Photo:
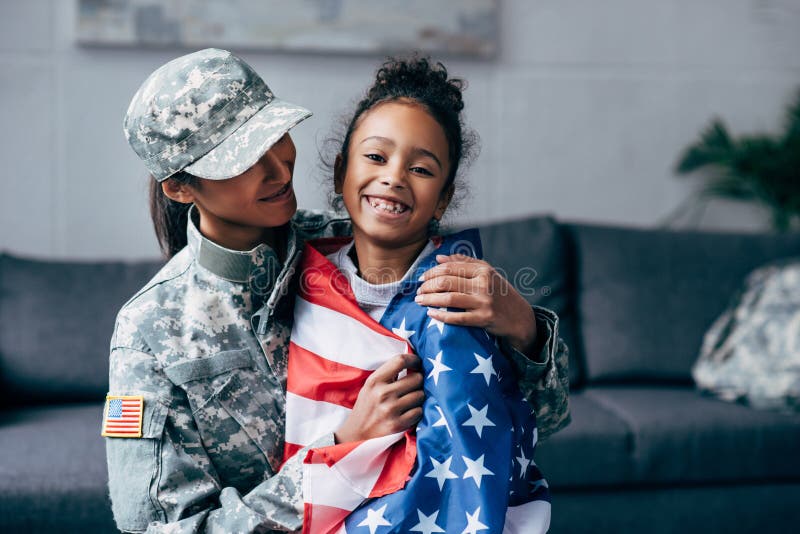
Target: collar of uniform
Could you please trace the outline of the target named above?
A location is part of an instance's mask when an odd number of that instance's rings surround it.
[[[248,251],[237,251],[220,246],[202,235],[194,221],[195,207],[192,205],[187,218],[187,243],[196,257],[198,264],[219,277],[234,282],[247,282],[250,278],[251,272],[265,264],[270,257],[276,257],[274,250],[266,244],[261,244]]]
[[[300,256],[302,240],[293,220],[288,225],[287,248],[285,261],[277,277],[272,293],[268,298],[267,307],[274,308],[280,298],[288,292],[288,285],[295,271]]]
[[[295,271],[299,262],[302,240],[293,220],[288,224],[287,249],[286,260],[278,274],[271,291],[263,306],[253,314],[252,319],[256,321],[255,327],[257,334],[264,336],[266,334],[273,319],[273,313],[281,299],[290,293],[290,285]]]

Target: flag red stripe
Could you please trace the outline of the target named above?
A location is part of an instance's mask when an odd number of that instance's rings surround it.
[[[327,402],[352,409],[355,404],[359,392],[364,383],[373,371],[367,371],[329,360],[295,344],[290,339],[290,352],[287,377],[287,390],[300,396],[314,400]]]
[[[406,340],[388,331],[359,307],[348,281],[345,275],[323,255],[311,246],[307,245],[304,250],[303,275],[298,292],[301,297],[309,302],[338,312],[360,322],[365,326],[382,335],[388,336],[405,342]]]
[[[335,534],[350,512],[339,508],[322,505],[312,505],[306,502],[304,505],[305,518],[303,522],[303,534]]]
[[[325,463],[330,467],[363,443],[363,441],[350,442],[342,443],[334,445],[310,450],[305,458],[304,463],[313,464]]]
[[[329,467],[333,465],[363,442],[363,441],[342,443],[315,449],[310,449],[307,453],[303,463],[308,463],[315,464],[326,463]],[[290,443],[285,443],[283,463],[292,458],[301,449],[306,445]]]
[[[377,497],[393,493],[403,488],[406,482],[410,477],[410,473],[416,459],[416,436],[407,430],[403,439],[394,444],[390,451],[381,473],[371,491],[369,498]]]
[[[299,450],[303,448],[303,445],[291,443],[286,442],[284,448],[284,456],[283,462],[284,462],[293,457]],[[282,464],[281,467],[282,469]]]

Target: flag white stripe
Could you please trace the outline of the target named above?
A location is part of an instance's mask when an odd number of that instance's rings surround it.
[[[317,401],[300,396],[291,392],[287,392],[287,423],[285,440],[289,443],[305,446],[312,443],[322,436],[338,429],[348,416],[351,410],[345,407],[323,401]]]
[[[400,432],[381,437],[370,439],[364,442],[334,464],[333,469],[348,479],[351,486],[366,496],[371,492],[382,472],[392,445],[403,437],[404,433]]]
[[[353,510],[364,500],[364,496],[355,492],[344,479],[334,474],[327,464],[303,464],[303,470],[304,502],[314,505],[320,505],[329,506],[345,510]]]
[[[551,503],[541,500],[535,500],[516,506],[508,506],[507,511],[505,525],[503,530],[503,534],[536,534],[545,533],[549,530],[551,511]]]
[[[298,296],[296,303],[294,325],[291,336],[291,341],[309,351],[332,361],[365,370],[375,370],[391,356],[407,352],[406,342],[377,333],[360,322],[346,315],[312,303]]]
[[[313,505],[323,505],[346,510],[353,510],[367,498],[382,472],[387,459],[390,447],[403,436],[403,432],[368,440],[351,451],[330,468],[325,464],[304,464],[304,501]]]

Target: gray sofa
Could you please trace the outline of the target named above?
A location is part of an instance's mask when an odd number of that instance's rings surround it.
[[[800,235],[747,235],[662,231],[557,222],[548,216],[482,227],[486,257],[501,268],[531,301],[547,306],[560,313],[562,334],[571,348],[571,425],[540,445],[536,459],[550,481],[553,498],[552,532],[783,532],[795,530],[800,522],[800,416],[765,412],[703,396],[693,388],[689,372],[705,330],[725,307],[749,270],[770,260],[800,254]],[[104,446],[99,434],[103,399],[107,388],[107,347],[116,311],[158,268],[158,262],[124,263],[120,262],[68,263],[26,259],[0,254],[0,532],[115,531],[107,495]]]

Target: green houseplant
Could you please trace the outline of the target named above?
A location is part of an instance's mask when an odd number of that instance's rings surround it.
[[[786,111],[782,132],[774,134],[745,135],[733,138],[721,119],[716,118],[702,131],[698,140],[683,150],[675,168],[676,173],[684,175],[700,170],[707,179],[700,191],[698,200],[707,200],[711,197],[718,197],[755,202],[765,205],[770,212],[772,224],[775,230],[784,232],[796,227],[800,220],[800,91],[797,91]]]

